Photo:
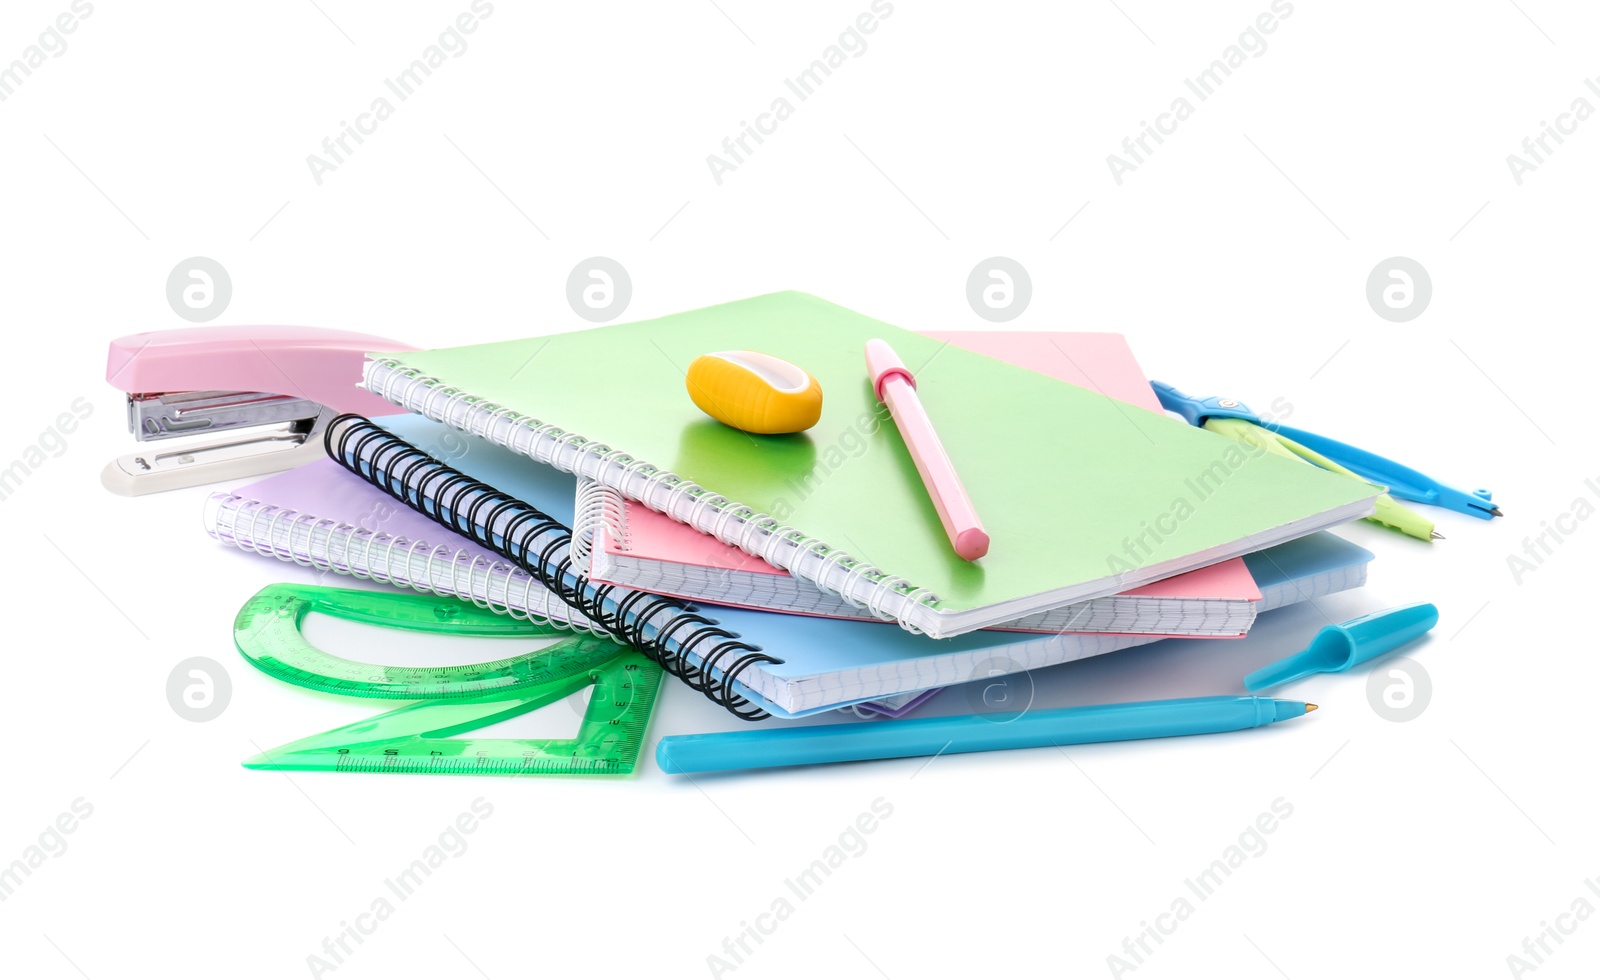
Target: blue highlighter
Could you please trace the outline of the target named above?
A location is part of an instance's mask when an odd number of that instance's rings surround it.
[[[1322,629],[1306,649],[1251,673],[1244,678],[1244,689],[1254,692],[1281,685],[1317,673],[1341,672],[1384,655],[1428,632],[1438,623],[1438,610],[1432,603],[1417,603],[1371,614]]]

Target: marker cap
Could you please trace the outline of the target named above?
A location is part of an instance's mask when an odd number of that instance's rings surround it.
[[[1324,627],[1306,649],[1251,673],[1244,678],[1244,689],[1254,692],[1273,687],[1317,673],[1341,672],[1390,652],[1431,630],[1438,623],[1438,610],[1432,603],[1417,603],[1371,614],[1339,624]]]

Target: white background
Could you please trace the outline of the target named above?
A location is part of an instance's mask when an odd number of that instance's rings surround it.
[[[243,16],[213,4],[94,5],[61,52],[0,102],[0,266],[12,397],[0,465],[20,457],[77,397],[93,405],[92,417],[0,506],[8,554],[0,866],[18,858],[80,796],[94,811],[0,906],[5,973],[33,977],[320,975],[307,962],[479,796],[494,809],[453,857],[333,970],[336,976],[717,975],[708,961],[880,797],[894,810],[834,875],[726,976],[910,977],[965,974],[1117,975],[1107,958],[1183,894],[1197,907],[1130,975],[1149,977],[1505,976],[1524,941],[1570,909],[1600,865],[1592,831],[1593,566],[1600,522],[1584,523],[1518,584],[1506,561],[1600,479],[1590,424],[1598,121],[1585,122],[1518,186],[1505,158],[1581,95],[1600,62],[1594,10],[1542,0],[1420,5],[1298,3],[1253,56],[1119,187],[1105,159],[1252,24],[1268,2],[921,5],[900,1],[855,56],[719,186],[705,162],[868,7],[868,0],[772,6],[741,0],[524,7],[502,0],[453,57],[318,186],[305,162],[469,5],[289,1]],[[1012,328],[1125,331],[1151,376],[1264,406],[1287,397],[1299,423],[1393,455],[1454,483],[1492,487],[1508,516],[1492,523],[1436,513],[1445,540],[1430,546],[1364,524],[1341,532],[1378,554],[1367,589],[1269,618],[1242,643],[1180,643],[1035,674],[1038,704],[1235,692],[1242,673],[1298,648],[1325,622],[1413,600],[1439,603],[1442,624],[1412,655],[1432,676],[1432,703],[1414,722],[1387,722],[1368,704],[1365,673],[1315,678],[1292,689],[1325,710],[1277,729],[1222,736],[679,780],[653,768],[627,783],[282,775],[239,768],[254,752],[371,712],[276,685],[239,661],[228,639],[233,613],[257,587],[307,573],[222,549],[199,530],[202,489],[124,500],[100,488],[99,468],[130,446],[120,394],[103,381],[106,342],[129,332],[187,326],[166,304],[167,273],[196,254],[230,270],[234,297],[217,323],[317,324],[366,331],[429,347],[582,327],[564,296],[567,273],[588,255],[611,256],[632,272],[631,320],[796,287],[904,327],[983,328],[964,298],[967,274],[988,255],[1015,258],[1032,273],[1033,300]],[[1398,254],[1431,271],[1432,305],[1408,324],[1380,320],[1364,298],[1368,272]],[[174,664],[200,654],[227,666],[233,701],[214,722],[181,719],[164,694]],[[1183,887],[1281,797],[1294,811],[1206,902]],[[1537,976],[1592,976],[1600,957],[1600,921],[1571,919]],[[0,10],[0,64],[20,55],[68,4],[29,0]],[[737,727],[732,718],[670,683],[653,735]],[[572,712],[555,705],[528,732],[570,731]]]

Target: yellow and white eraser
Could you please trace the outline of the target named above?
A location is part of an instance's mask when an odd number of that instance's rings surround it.
[[[694,403],[709,416],[732,427],[756,434],[774,434],[798,432],[813,427],[820,419],[823,395],[819,382],[799,366],[774,356],[752,351],[739,350],[705,354],[695,359],[688,368],[685,384]]]

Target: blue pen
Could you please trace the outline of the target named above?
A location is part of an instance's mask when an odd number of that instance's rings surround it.
[[[1201,399],[1186,395],[1171,385],[1160,382],[1150,382],[1163,408],[1176,413],[1192,425],[1203,427],[1209,418],[1236,418],[1269,429],[1342,466],[1370,482],[1386,487],[1391,497],[1433,505],[1486,520],[1504,515],[1488,490],[1478,489],[1469,493],[1443,484],[1415,470],[1376,454],[1305,430],[1263,421],[1243,403],[1233,399],[1210,397]]]
[[[658,743],[657,764],[666,773],[685,773],[950,754],[1001,749],[1066,745],[1224,732],[1259,727],[1316,710],[1315,704],[1245,695],[1204,697],[1029,711],[1006,722],[1003,716],[972,715],[928,718],[871,724],[849,724],[667,736]]]

